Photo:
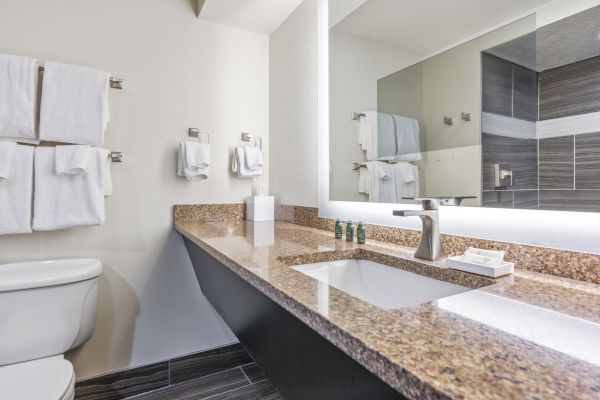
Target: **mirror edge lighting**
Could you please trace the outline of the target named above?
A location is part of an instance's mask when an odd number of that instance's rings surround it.
[[[485,208],[457,207],[441,206],[440,211],[440,226],[442,233],[484,239],[600,254],[600,213]],[[416,219],[405,219],[392,216],[392,211],[399,207],[396,204],[333,201],[329,200],[329,33],[329,0],[318,0],[317,20],[318,38],[318,202],[319,216],[325,218],[340,218],[365,221],[369,223],[416,230],[420,230],[420,221]],[[556,7],[563,7],[558,17],[554,15],[542,18],[543,23],[549,23],[550,18],[559,19],[588,8],[597,5],[600,1],[570,0],[569,5],[563,0],[548,3]],[[404,209],[417,208],[413,205],[402,205]]]

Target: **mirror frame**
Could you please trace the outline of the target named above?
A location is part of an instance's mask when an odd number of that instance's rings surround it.
[[[600,213],[487,208],[481,207],[455,207],[441,206],[440,211],[440,226],[442,233],[484,239],[600,254]],[[359,220],[368,223],[417,230],[421,230],[421,221],[417,218],[404,218],[392,216],[392,210],[419,208],[414,205],[359,202],[333,201],[329,200],[329,106],[329,0],[318,0],[318,204],[320,217]],[[530,14],[542,11],[542,15],[537,17],[537,27],[598,5],[600,1],[580,0],[557,0],[549,3],[551,10],[541,10],[544,6],[473,36],[439,51],[436,54],[470,40]]]

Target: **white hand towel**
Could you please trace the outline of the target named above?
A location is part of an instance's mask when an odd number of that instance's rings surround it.
[[[55,172],[59,175],[80,175],[86,173],[88,165],[91,149],[91,147],[87,145],[70,145],[66,146],[56,146],[55,165]]]
[[[419,123],[416,119],[404,117],[395,114],[393,117],[395,123],[395,127],[397,146],[395,160],[412,161],[417,161],[421,159],[420,142],[420,128]]]
[[[208,177],[209,167],[201,168],[194,167],[194,168],[188,166],[187,160],[186,143],[188,142],[183,142],[179,144],[178,165],[178,176],[184,177],[189,181],[191,181],[200,178],[207,179]],[[192,156],[192,160],[196,157]]]
[[[232,165],[232,172],[237,174],[238,177],[245,178],[254,178],[262,176],[263,171],[262,167],[257,168],[251,170],[247,168],[246,164],[245,155],[245,151],[243,147],[237,146],[234,151]]]
[[[104,141],[104,135],[109,119],[108,97],[109,81],[110,77],[108,73],[91,68],[53,62],[47,62],[44,67],[40,120],[40,139],[50,141],[78,144],[102,145]]]
[[[92,148],[86,174],[60,176],[55,173],[55,161],[56,149],[52,147],[38,147],[35,151],[35,190],[33,227],[34,231],[43,231],[56,230],[84,226],[102,225],[105,221],[104,196],[104,160],[101,151]]]
[[[13,164],[13,155],[15,147],[16,147],[16,143],[12,142],[0,142],[0,182],[1,182],[9,177],[12,164]]]
[[[419,197],[419,175],[418,168],[415,166],[406,162],[400,162],[393,165],[395,186],[397,201],[400,202],[407,198],[414,198]]]
[[[207,168],[210,164],[210,148],[209,144],[199,142],[195,141],[185,141],[185,153],[186,167],[193,170],[198,169],[202,170]]]
[[[100,153],[102,161],[104,159],[103,178],[103,188],[104,196],[112,196],[113,192],[113,187],[111,169],[112,163],[111,154],[110,150],[104,149],[97,149]]]
[[[0,54],[0,140],[7,140],[39,144],[35,127],[36,123],[37,87],[39,68],[38,60],[12,55]]]
[[[5,180],[0,182],[0,235],[7,234],[12,234],[31,233],[31,203],[33,191],[33,167],[34,147],[18,145],[13,150],[9,177]]]
[[[263,160],[262,151],[259,147],[244,146],[245,165],[248,170],[256,170],[263,167]]]
[[[367,120],[368,129],[365,135],[366,149],[366,156],[368,160],[393,160],[396,155],[396,130],[394,118],[391,114],[382,113],[370,111],[364,111],[366,117],[360,118]]]
[[[375,162],[366,162],[368,176],[367,180],[369,187],[368,189],[369,193],[369,202],[380,202],[393,203],[397,202],[395,181],[394,176],[389,164],[382,162]]]

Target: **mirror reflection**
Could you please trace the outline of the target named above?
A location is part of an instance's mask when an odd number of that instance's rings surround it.
[[[394,203],[410,203],[417,197],[464,197],[461,206],[471,206],[600,212],[600,6],[536,28],[536,15],[532,14],[508,24],[500,24],[546,1],[526,1],[512,7],[502,5],[506,15],[489,16],[485,6],[471,2],[470,14],[446,10],[415,10],[427,14],[427,18],[412,16],[421,21],[445,21],[436,30],[392,19],[401,3],[393,0],[369,0],[330,28],[330,200]],[[453,18],[440,20],[442,12],[453,12]],[[488,15],[474,20],[473,15]]]

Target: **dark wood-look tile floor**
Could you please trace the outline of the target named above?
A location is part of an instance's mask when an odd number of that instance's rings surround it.
[[[195,379],[172,385],[168,387],[151,392],[126,398],[130,400],[252,400],[284,400],[256,363],[251,363],[240,367],[237,367]]]

